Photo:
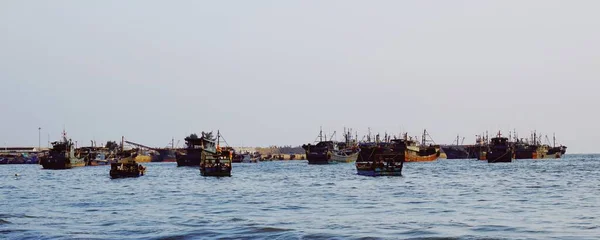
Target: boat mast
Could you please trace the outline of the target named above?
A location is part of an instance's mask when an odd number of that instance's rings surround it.
[[[422,144],[423,146],[426,145],[426,136],[427,132],[425,128],[422,136]]]
[[[556,147],[556,142],[555,133],[553,133],[553,147]]]
[[[321,143],[323,140],[322,127],[321,125],[320,129],[319,138]]]

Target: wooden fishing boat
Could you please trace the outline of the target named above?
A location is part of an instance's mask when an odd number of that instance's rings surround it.
[[[358,141],[352,138],[351,129],[344,129],[344,142],[337,142],[334,146],[331,156],[331,161],[339,163],[347,163],[356,162],[359,154],[360,149],[358,146]]]
[[[130,155],[122,158],[116,163],[111,163],[111,168],[109,174],[112,179],[118,178],[122,178],[137,177],[145,175],[146,168],[140,164],[138,164],[135,160],[137,153],[131,153]]]
[[[548,149],[545,158],[552,158],[557,159],[562,157],[566,152],[567,147],[562,145],[557,146],[556,142],[556,138],[554,134],[553,135],[553,143],[552,147],[548,146],[547,147]]]
[[[359,145],[360,150],[356,162],[357,174],[365,176],[401,176],[402,174],[403,163],[405,162],[405,156],[407,149],[406,141],[403,139],[396,139],[389,142],[364,143]]]
[[[323,136],[322,130],[320,130],[319,137],[318,135],[319,141],[316,145],[309,144],[311,143],[302,145],[302,147],[306,153],[306,157],[308,161],[308,164],[326,164],[335,163],[332,159],[333,152],[334,146],[334,141],[328,141],[326,136]]]
[[[442,151],[441,155],[444,154],[446,159],[468,159],[472,157],[469,151],[468,146],[461,145],[460,138],[461,137],[457,136],[456,143],[457,144],[448,145],[444,145],[440,146],[440,147]]]
[[[434,161],[438,159],[440,155],[440,147],[437,145],[427,145],[427,136],[430,136],[425,129],[422,137],[422,141],[419,145],[417,142],[407,139],[407,134],[405,134],[404,140],[407,146],[407,151],[405,157],[406,157],[405,162],[427,162]]]
[[[353,152],[349,151],[333,151],[331,156],[331,160],[334,162],[341,163],[349,163],[356,162],[357,159],[359,154],[358,151]]]
[[[191,166],[196,167],[200,166],[202,159],[202,154],[205,148],[210,147],[214,148],[214,140],[212,140],[212,136],[209,134],[205,135],[204,132],[200,138],[199,138],[193,134],[185,138],[186,144],[185,151],[180,152],[176,152],[176,156],[177,166]]]
[[[81,158],[75,155],[75,148],[73,143],[71,139],[67,139],[65,131],[63,129],[63,135],[61,141],[57,141],[52,143],[52,148],[47,156],[41,159],[41,164],[44,169],[69,169],[75,167],[81,167],[85,166],[85,161]]]
[[[489,152],[487,152],[486,156],[488,163],[511,162],[514,156],[514,151],[506,137],[502,137],[500,133],[498,133],[498,136],[491,139],[491,142],[489,146]]]
[[[220,140],[221,136],[219,130],[217,133],[217,142],[205,139],[204,144],[201,155],[200,170],[202,176],[230,177],[232,168],[233,148],[229,147],[220,148]]]

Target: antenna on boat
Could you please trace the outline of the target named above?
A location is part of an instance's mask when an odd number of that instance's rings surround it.
[[[555,133],[553,133],[553,147],[556,147],[556,140]]]

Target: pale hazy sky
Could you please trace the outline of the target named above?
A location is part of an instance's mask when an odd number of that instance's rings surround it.
[[[85,1],[44,1],[0,0],[0,75],[2,119],[0,126],[0,141],[10,146],[38,144],[38,127],[42,127],[42,143],[58,139],[64,125],[70,137],[86,144],[93,138],[100,142],[119,139],[123,134],[128,140],[155,146],[165,146],[173,136],[181,141],[188,133],[220,129],[230,145],[297,145],[314,140],[321,125],[329,133],[350,126],[363,135],[370,128],[375,132],[407,132],[416,136],[426,127],[437,143],[450,143],[458,133],[466,137],[465,142],[473,142],[475,134],[516,129],[523,137],[533,130],[549,134],[555,131],[560,142],[569,146],[569,153],[600,152],[600,101],[598,97],[600,68],[600,1],[508,1],[349,1]]]

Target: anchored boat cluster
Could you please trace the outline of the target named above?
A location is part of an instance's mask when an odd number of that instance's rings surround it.
[[[434,143],[425,129],[420,142],[404,133],[400,138],[386,134],[381,139],[379,133],[372,138],[370,132],[365,141],[358,141],[358,136],[352,138],[351,131],[344,130],[344,142],[335,142],[327,139],[321,130],[316,144],[306,144],[302,146],[306,152],[307,159],[309,164],[326,164],[342,162],[356,162],[357,174],[371,176],[400,176],[405,162],[419,162],[434,161],[441,157],[449,159],[472,159],[485,160],[490,163],[510,162],[514,159],[559,159],[566,153],[567,146],[556,145],[556,139],[553,135],[552,147],[548,144],[542,144],[541,136],[534,132],[529,139],[518,138],[516,133],[508,137],[503,137],[499,131],[497,136],[490,139],[487,135],[478,135],[475,145],[460,145],[458,136],[455,144],[447,145],[438,145]]]
[[[519,138],[516,133],[510,133],[508,137],[503,137],[500,132],[492,139],[486,135],[476,135],[476,144],[468,145],[461,144],[458,135],[455,143],[446,145],[437,145],[425,129],[419,142],[417,137],[410,137],[405,133],[399,137],[386,134],[366,135],[359,141],[358,134],[352,135],[352,130],[344,130],[343,141],[332,141],[334,134],[328,139],[321,129],[314,145],[311,143],[300,146],[305,153],[305,157],[310,165],[341,163],[355,163],[357,175],[374,176],[400,176],[405,162],[423,162],[434,161],[439,158],[456,159],[473,159],[484,160],[490,163],[510,162],[514,159],[559,159],[566,153],[567,146],[556,145],[556,137],[553,136],[552,146],[547,136],[545,145],[540,134],[533,132],[529,138]],[[257,152],[236,153],[233,147],[221,146],[222,135],[218,132],[215,138],[211,132],[207,133],[203,132],[199,138],[195,133],[185,138],[185,148],[175,148],[173,139],[170,148],[154,148],[121,139],[121,145],[111,141],[104,147],[96,146],[77,148],[63,130],[62,139],[52,143],[52,148],[44,154],[31,155],[46,169],[69,169],[75,167],[105,165],[111,165],[109,174],[111,178],[138,177],[145,174],[147,168],[138,163],[145,162],[177,162],[177,166],[198,167],[202,176],[215,176],[220,177],[231,176],[233,162],[254,162],[284,159],[283,154],[263,156]],[[287,160],[302,159],[302,155],[289,154]],[[124,148],[125,142],[136,147],[128,150]],[[0,163],[6,162],[7,157],[0,157]]]

